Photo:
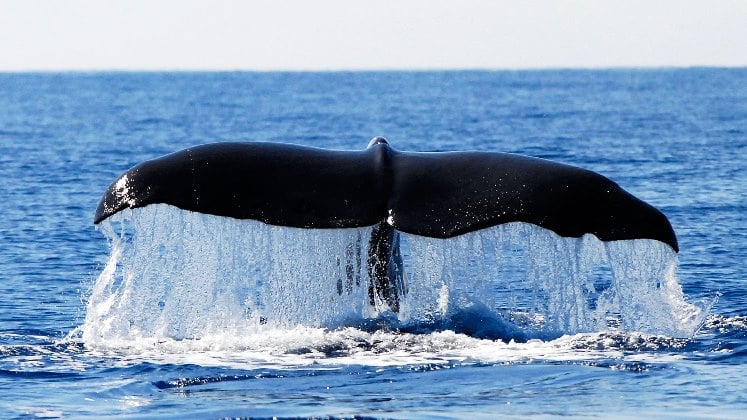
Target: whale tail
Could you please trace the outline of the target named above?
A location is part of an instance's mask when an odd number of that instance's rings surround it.
[[[416,153],[395,151],[384,138],[374,138],[365,151],[338,151],[275,143],[220,143],[198,146],[138,164],[123,174],[107,189],[98,206],[94,219],[96,224],[123,210],[161,203],[196,212],[240,219],[252,219],[275,225],[319,229],[373,226],[367,259],[368,271],[373,283],[369,289],[369,300],[381,299],[396,313],[399,307],[397,296],[404,294],[398,231],[435,238],[450,238],[481,229],[510,222],[531,223],[566,237],[580,237],[589,233],[604,241],[651,239],[665,243],[678,253],[678,243],[670,223],[661,212],[622,189],[616,183],[592,171],[541,159],[511,154],[488,152],[458,152]]]

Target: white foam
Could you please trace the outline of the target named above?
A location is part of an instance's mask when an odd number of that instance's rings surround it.
[[[111,348],[169,343],[177,347],[258,349],[253,343],[268,345],[266,335],[271,332],[275,337],[303,335],[320,340],[331,331],[361,325],[380,316],[393,317],[384,303],[369,304],[366,260],[371,228],[320,230],[270,226],[257,221],[232,219],[190,212],[161,204],[119,213],[100,224],[111,245],[110,259],[96,282],[88,300],[86,319],[79,333],[88,346]],[[637,331],[674,337],[691,337],[704,321],[708,308],[687,303],[676,278],[677,255],[666,245],[650,239],[604,243],[590,235],[579,238],[563,238],[531,224],[511,223],[445,240],[401,234],[406,290],[396,317],[399,326],[439,323],[472,308],[480,308],[481,314],[505,321],[530,338],[600,331]]]
[[[508,342],[480,339],[446,330],[423,334],[404,333],[380,330],[368,332],[352,327],[330,330],[319,328],[295,327],[287,329],[268,329],[261,334],[255,333],[244,336],[209,336],[189,340],[159,339],[113,340],[101,345],[90,346],[89,355],[114,358],[113,364],[124,366],[146,362],[177,364],[194,364],[204,366],[225,366],[241,369],[336,369],[342,366],[357,366],[376,367],[401,366],[435,368],[452,365],[482,363],[526,363],[559,361],[592,363],[613,361],[617,364],[634,362],[659,363],[677,360],[683,356],[676,350],[687,344],[685,340],[643,335],[639,333],[617,334],[594,333],[567,335],[548,341],[533,339],[526,342]]]

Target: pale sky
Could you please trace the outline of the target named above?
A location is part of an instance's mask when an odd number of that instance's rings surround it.
[[[51,70],[336,70],[385,69],[492,69],[586,67],[747,66],[747,0],[646,0],[610,1],[574,0],[564,1],[410,0],[345,1],[337,0],[290,1],[172,0],[57,0],[0,0],[0,71]]]

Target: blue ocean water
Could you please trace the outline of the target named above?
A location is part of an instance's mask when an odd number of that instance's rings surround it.
[[[107,415],[180,417],[188,414],[198,417],[461,417],[589,415],[703,417],[741,417],[747,410],[747,305],[746,282],[747,240],[747,69],[696,69],[305,73],[68,73],[0,74],[0,396],[1,417],[101,417]],[[513,152],[555,160],[600,172],[666,213],[677,233],[681,249],[677,279],[686,302],[704,308],[719,296],[702,326],[692,335],[656,334],[611,328],[522,337],[478,334],[487,313],[460,312],[452,321],[422,329],[399,328],[388,322],[318,327],[288,325],[237,338],[234,330],[215,331],[225,310],[159,312],[159,308],[216,279],[185,278],[180,286],[159,267],[133,266],[142,284],[128,286],[141,300],[102,293],[118,236],[108,238],[92,225],[93,212],[103,191],[121,173],[136,163],[193,145],[218,141],[274,141],[337,149],[361,149],[376,135],[386,136],[395,149],[414,151],[475,150]],[[315,251],[281,249],[266,259],[292,265]],[[145,302],[159,284],[167,284],[168,302],[134,308],[123,303]],[[97,316],[95,303],[114,296],[116,309]],[[123,319],[142,328],[100,332]],[[154,220],[184,228],[173,212]],[[189,265],[193,254],[177,254],[175,264]],[[235,246],[242,238],[218,238],[220,245]],[[284,244],[305,243],[303,234],[293,234]],[[302,318],[318,307],[312,302],[295,315]],[[646,308],[648,322],[658,314]],[[229,293],[220,299],[244,299]]]

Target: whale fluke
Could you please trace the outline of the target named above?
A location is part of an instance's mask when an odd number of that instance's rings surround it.
[[[371,303],[377,295],[396,313],[398,306],[398,295],[404,293],[398,232],[445,239],[488,227],[511,222],[531,223],[566,237],[579,237],[589,233],[604,241],[650,239],[662,242],[679,252],[676,236],[668,220],[660,211],[630,194],[602,175],[583,169],[542,159],[497,152],[402,152],[394,150],[384,138],[374,138],[365,151],[339,151],[276,143],[219,143],[197,146],[138,164],[123,174],[107,189],[96,210],[94,224],[99,223],[122,210],[161,203],[196,212],[239,219],[252,219],[275,225],[304,228],[330,229],[373,226],[367,262],[372,284],[368,287]]]
[[[198,146],[141,163],[124,173],[107,189],[98,206],[94,220],[97,224],[121,210],[162,203],[197,212],[240,219],[255,219],[269,224],[306,228],[335,228],[372,226],[384,221],[399,231],[436,238],[448,238],[498,224],[518,221],[534,224],[566,237],[578,237],[591,233],[603,241],[650,239],[662,241],[678,252],[676,236],[668,220],[661,212],[625,191],[609,179],[591,171],[542,159],[497,152],[398,152],[382,139],[361,151],[338,151],[275,143],[220,143]]]

